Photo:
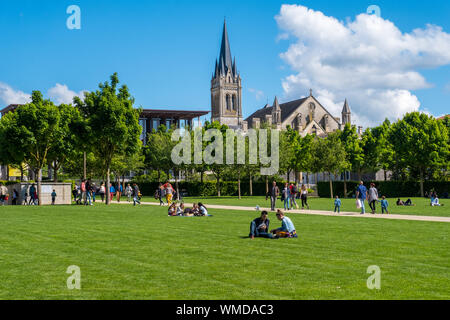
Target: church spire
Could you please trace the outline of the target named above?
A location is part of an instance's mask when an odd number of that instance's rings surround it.
[[[345,100],[342,112],[342,125],[344,125],[348,123],[351,124],[351,111],[346,98]]]
[[[224,21],[223,33],[222,38],[220,53],[219,59],[220,63],[219,68],[220,71],[224,70],[225,74],[229,71],[233,72],[233,65],[230,46],[228,36],[227,30],[226,21]]]

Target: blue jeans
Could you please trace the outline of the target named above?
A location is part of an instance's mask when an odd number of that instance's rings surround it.
[[[136,196],[133,198],[133,202],[134,206],[138,203],[139,204],[141,204],[139,198],[138,200],[138,196]]]
[[[284,209],[286,210],[290,209],[290,198],[289,196],[285,198],[284,201]]]
[[[84,204],[88,205],[87,204],[91,205],[92,204],[91,202],[92,196],[90,192],[87,192],[86,195],[86,203]]]
[[[335,206],[334,212],[336,212],[340,213],[340,206]]]
[[[365,214],[365,199],[359,199],[361,203],[361,214]]]
[[[273,238],[273,235],[269,233],[265,232],[259,232],[256,227],[256,225],[254,221],[253,220],[250,226],[250,234],[249,236],[268,238]]]

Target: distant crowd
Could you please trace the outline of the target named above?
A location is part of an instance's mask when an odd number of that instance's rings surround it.
[[[72,192],[73,200],[76,204],[81,205],[88,205],[92,206],[96,201],[97,196],[100,196],[101,202],[105,202],[105,197],[107,193],[105,183],[101,182],[99,187],[93,182],[89,179],[86,180],[82,180],[79,185],[75,184]],[[138,185],[134,182],[132,186],[129,182],[124,191],[123,185],[118,182],[114,186],[111,182],[109,187],[110,197],[110,201],[113,201],[115,196],[118,203],[120,203],[122,196],[125,196],[129,202],[133,201],[133,205],[140,204],[141,195]]]

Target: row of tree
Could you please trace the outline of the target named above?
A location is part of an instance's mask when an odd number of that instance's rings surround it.
[[[242,180],[248,181],[251,195],[253,179],[265,179],[267,191],[270,179],[280,179],[279,175],[286,175],[289,182],[293,174],[296,183],[301,173],[328,173],[332,195],[332,176],[347,172],[356,172],[360,178],[363,173],[376,172],[381,169],[392,172],[393,180],[420,180],[422,196],[424,180],[447,180],[449,175],[450,119],[439,120],[425,114],[416,112],[410,113],[393,124],[387,120],[377,127],[367,129],[362,135],[358,135],[355,127],[348,124],[340,130],[323,137],[312,135],[301,136],[299,132],[289,127],[280,132],[279,159],[280,166],[278,175],[271,177],[259,177],[260,168],[264,166],[257,157],[257,162],[251,162],[248,156],[253,147],[247,138],[245,143],[246,157],[244,163],[232,165],[222,164],[173,164],[170,153],[178,142],[171,139],[174,128],[161,127],[148,134],[144,146],[140,140],[142,129],[139,124],[140,109],[133,108],[134,101],[126,85],[118,87],[119,79],[115,73],[108,82],[101,83],[96,91],[86,93],[83,99],[75,97],[72,105],[62,104],[58,106],[43,97],[39,91],[33,91],[32,101],[3,116],[0,121],[0,163],[16,167],[24,171],[24,164],[34,172],[38,186],[38,194],[41,194],[42,169],[47,166],[52,167],[53,179],[57,181],[59,172],[72,177],[83,177],[102,178],[109,187],[111,176],[124,177],[129,172],[156,172],[158,181],[172,173],[177,185],[179,173],[183,172],[186,179],[198,179],[203,182],[206,173],[212,173],[217,183],[218,196],[220,196],[220,182],[226,180],[237,181],[239,197],[241,193],[240,185]],[[226,142],[227,125],[206,122],[202,129],[202,135],[209,129],[218,129]],[[203,153],[214,140],[202,141],[201,151],[192,146],[190,155],[193,160],[195,151]],[[270,143],[273,128],[263,123],[261,128],[269,130],[268,149],[271,150]],[[187,129],[193,144],[195,131]],[[343,174],[346,195],[346,174]],[[233,143],[236,151],[237,137]],[[226,149],[222,154],[225,160]]]
[[[42,169],[48,165],[52,167],[55,181],[59,170],[76,171],[83,167],[83,160],[89,155],[94,158],[97,175],[105,177],[107,187],[109,185],[111,168],[126,165],[127,159],[141,153],[142,144],[139,138],[141,131],[139,124],[139,118],[140,110],[133,108],[134,99],[130,96],[127,86],[118,87],[119,81],[117,74],[113,74],[109,81],[99,85],[99,89],[85,94],[84,99],[75,97],[73,106],[63,104],[56,106],[52,101],[43,98],[42,94],[37,90],[32,93],[31,102],[20,106],[15,110],[4,115],[0,121],[0,164],[15,166],[23,170],[25,166],[34,172],[36,178],[39,200],[41,202]],[[109,186],[107,188],[107,204],[109,204]]]

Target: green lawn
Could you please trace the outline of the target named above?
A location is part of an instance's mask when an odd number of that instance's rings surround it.
[[[416,206],[408,207],[400,207],[395,205],[397,198],[393,199],[388,199],[390,213],[397,214],[408,215],[441,216],[450,217],[450,199],[440,199],[440,203],[445,205],[441,207],[431,207],[429,199],[421,198],[410,198]],[[189,203],[198,202],[202,202],[205,204],[238,206],[246,206],[254,208],[258,205],[261,207],[270,207],[270,200],[265,201],[265,197],[244,197],[240,200],[236,197],[210,197],[206,198],[198,197],[188,197],[184,198],[184,202]],[[308,198],[308,202],[311,210],[319,210],[334,211],[334,200],[327,198]],[[341,211],[356,212],[360,212],[360,210],[356,208],[355,199],[341,199],[342,202]],[[160,202],[152,197],[144,197],[142,201],[155,202]],[[279,200],[277,202],[277,208],[282,208],[284,203]],[[377,204],[377,212],[381,214],[381,209],[380,204]],[[366,202],[366,212],[371,211],[366,200]],[[300,207],[301,205],[301,200],[296,200]],[[403,202],[407,200],[406,198],[402,198]]]
[[[93,207],[70,206],[54,207],[0,207],[0,299],[450,299],[449,273],[450,269],[450,224],[446,223],[297,215],[290,215],[298,230],[299,239],[258,240],[247,239],[249,222],[256,216],[256,212],[209,210],[215,216],[208,218],[166,217],[166,208],[147,206],[135,207],[124,205],[103,206],[97,205]],[[66,288],[66,268],[74,264],[81,268],[82,289],[71,291]],[[381,290],[369,290],[366,286],[368,275],[366,271],[369,265],[378,265],[381,269]],[[279,223],[271,213],[271,227],[278,227]]]

